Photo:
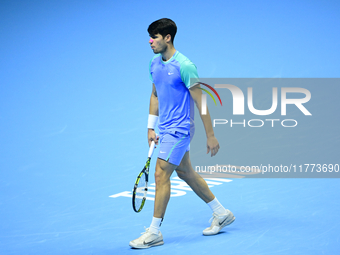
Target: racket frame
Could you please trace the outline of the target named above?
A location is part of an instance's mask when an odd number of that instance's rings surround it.
[[[138,213],[139,212],[143,209],[146,200],[146,196],[148,189],[149,170],[151,159],[155,147],[155,143],[156,142],[152,141],[150,146],[148,154],[148,158],[145,165],[143,169],[139,174],[137,178],[133,189],[132,196],[132,204],[134,211]],[[136,193],[140,179],[144,177],[142,176],[145,175],[145,190],[141,204],[139,208],[136,208],[135,200],[137,195]]]
[[[132,200],[132,204],[134,211],[138,213],[139,212],[143,209],[145,203],[147,191],[148,191],[148,185],[149,169],[151,158],[152,157],[149,157],[144,168],[143,169],[139,174],[135,183],[133,190]],[[136,194],[139,182],[142,179],[140,178],[145,178],[145,190],[141,204],[139,208],[136,208],[135,200],[137,195],[138,194]]]

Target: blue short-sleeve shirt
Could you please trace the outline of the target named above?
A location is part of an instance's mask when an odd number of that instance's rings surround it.
[[[197,68],[189,59],[179,52],[177,50],[174,55],[168,61],[163,62],[161,54],[157,54],[150,62],[149,68],[151,81],[155,84],[159,105],[159,122],[158,127],[161,134],[173,131],[181,132],[185,134],[189,134],[192,132],[194,125],[194,104],[189,89],[198,79]]]

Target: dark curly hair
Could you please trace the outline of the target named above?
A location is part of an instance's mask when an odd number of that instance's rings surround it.
[[[177,31],[177,27],[175,23],[175,22],[170,19],[166,18],[162,18],[162,19],[157,20],[150,24],[147,30],[150,36],[156,35],[157,34],[161,34],[163,38],[167,35],[169,34],[171,35],[171,39],[172,45]]]

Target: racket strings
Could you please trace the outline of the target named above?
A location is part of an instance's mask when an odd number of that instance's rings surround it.
[[[136,191],[135,200],[135,204],[137,208],[141,208],[140,207],[142,204],[143,200],[146,196],[147,192],[147,183],[145,177],[145,175],[143,174],[140,179],[137,186]]]
[[[132,201],[133,205],[133,209],[137,212],[141,211],[144,205],[146,199],[147,191],[147,187],[149,171],[150,164],[151,158],[149,157],[146,163],[144,168],[138,177],[134,187]]]

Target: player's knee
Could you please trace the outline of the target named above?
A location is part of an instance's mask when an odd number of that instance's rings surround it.
[[[156,169],[154,176],[155,176],[155,182],[157,183],[161,181],[162,179],[162,175],[161,171],[157,171]]]
[[[186,180],[188,179],[188,174],[187,173],[183,171],[178,170],[176,171],[179,178],[185,181]]]
[[[156,187],[158,187],[166,185],[170,185],[170,178],[167,176],[163,174],[159,173],[156,172],[155,175],[155,179]]]
[[[167,172],[160,168],[156,168],[155,175],[154,174],[155,178],[156,185],[159,184],[161,184],[165,182],[169,179]]]
[[[176,166],[169,163],[160,159],[158,159],[156,164],[155,177],[156,185],[159,184],[165,184],[163,183],[169,184],[171,175],[174,170]]]

